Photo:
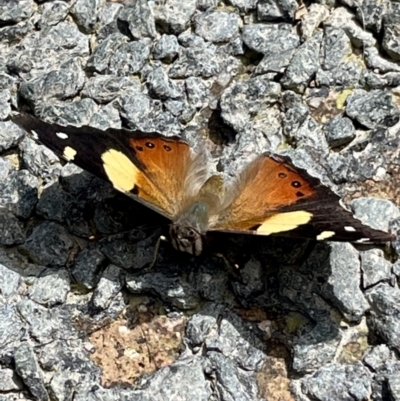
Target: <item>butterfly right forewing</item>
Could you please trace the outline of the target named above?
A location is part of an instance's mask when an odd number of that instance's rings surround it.
[[[277,234],[286,236],[322,240],[373,242],[389,241],[393,239],[392,235],[365,225],[339,204],[340,198],[316,178],[311,176],[304,170],[295,167],[289,158],[266,153],[256,158],[248,167],[240,177],[238,194],[229,206],[220,215],[209,229],[214,230],[263,235]]]

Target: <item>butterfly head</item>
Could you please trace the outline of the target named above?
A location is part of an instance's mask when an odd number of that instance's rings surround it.
[[[188,207],[182,214],[181,213],[170,226],[170,236],[172,244],[176,249],[197,256],[203,251],[203,237],[208,229],[208,207],[205,203],[197,202]]]
[[[200,255],[203,249],[202,244],[202,234],[194,228],[183,224],[172,224],[170,228],[170,235],[172,243],[175,248],[180,251],[189,253],[196,256]]]

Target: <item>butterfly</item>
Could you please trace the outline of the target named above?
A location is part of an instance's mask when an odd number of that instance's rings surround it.
[[[205,234],[209,231],[262,235],[278,235],[319,240],[366,242],[384,242],[393,240],[393,235],[366,226],[340,205],[340,197],[302,169],[295,167],[290,158],[267,153],[260,154],[240,172],[233,183],[225,183],[221,175],[211,175],[206,152],[196,152],[180,137],[167,137],[160,134],[109,128],[104,131],[90,127],[64,126],[46,123],[26,113],[21,113],[11,120],[28,132],[35,132],[40,142],[66,160],[111,183],[113,187],[168,218],[171,222],[169,231],[172,244],[176,249],[197,256],[202,252]]]

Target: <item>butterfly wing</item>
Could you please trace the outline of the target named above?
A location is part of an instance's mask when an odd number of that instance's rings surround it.
[[[104,131],[90,127],[61,126],[56,124],[48,124],[30,115],[23,113],[13,118],[13,122],[29,132],[33,131],[39,136],[39,141],[58,155],[101,178],[109,182],[118,190],[125,193],[131,197],[171,219],[178,213],[179,207],[187,198],[192,196],[202,184],[206,177],[206,166],[202,155],[196,155],[186,142],[177,137],[165,137],[157,133],[145,133],[138,131],[111,129]]]
[[[276,234],[321,240],[326,239],[340,241],[378,242],[392,240],[393,236],[385,232],[373,229],[362,223],[340,205],[340,198],[316,178],[312,177],[304,170],[295,167],[289,158],[264,153],[247,167],[240,177],[237,191],[233,201],[225,210],[221,212],[211,225],[211,230],[228,231],[265,235]]]

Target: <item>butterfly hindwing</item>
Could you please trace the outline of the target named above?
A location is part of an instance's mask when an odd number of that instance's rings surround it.
[[[28,132],[33,131],[38,135],[40,142],[60,156],[97,176],[110,182],[114,187],[171,219],[175,216],[184,197],[185,183],[192,175],[193,166],[198,166],[197,159],[186,142],[177,137],[165,137],[157,133],[145,133],[138,131],[111,129],[104,131],[90,127],[61,126],[56,124],[49,124],[24,113],[14,117],[13,121]],[[199,182],[202,177],[195,177]]]
[[[382,231],[376,230],[363,224],[340,205],[338,196],[316,178],[312,177],[304,170],[295,167],[288,157],[277,156],[266,153],[259,157],[247,167],[239,179],[237,196],[226,210],[222,212],[211,228],[212,230],[238,232],[262,235],[278,234],[286,236],[324,240],[371,242],[388,241],[392,239],[391,235]]]

